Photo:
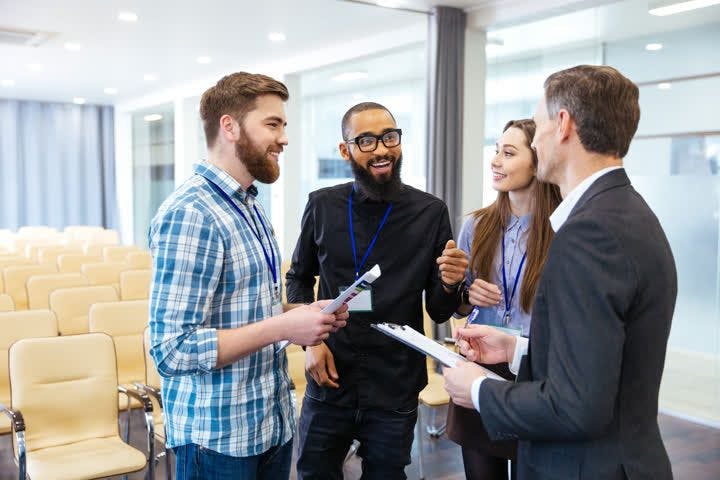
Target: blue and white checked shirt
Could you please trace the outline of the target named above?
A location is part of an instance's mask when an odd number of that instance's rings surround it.
[[[273,344],[221,369],[215,369],[217,358],[217,330],[241,327],[272,316],[273,294],[273,279],[259,243],[247,224],[207,180],[211,180],[226,193],[255,225],[268,253],[274,252],[276,268],[280,268],[279,249],[270,224],[259,204],[255,204],[256,189],[252,187],[246,191],[226,172],[208,163],[195,165],[195,173],[161,205],[150,227],[149,242],[153,255],[153,278],[150,300],[150,318],[151,354],[161,375],[167,446],[174,447],[194,443],[223,454],[239,457],[258,455],[291,439],[295,428],[294,411],[292,407],[286,353],[276,354]],[[253,208],[254,203],[273,238],[267,238]]]

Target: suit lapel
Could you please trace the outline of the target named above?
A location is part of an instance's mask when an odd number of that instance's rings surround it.
[[[630,185],[630,181],[626,173],[624,168],[612,171],[602,176],[596,180],[580,198],[568,216],[568,220],[570,218],[585,205],[588,201],[597,195],[610,189],[628,186]]]

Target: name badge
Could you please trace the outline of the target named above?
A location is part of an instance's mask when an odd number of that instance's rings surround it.
[[[277,316],[283,313],[284,313],[283,306],[284,305],[280,302],[275,302],[272,307],[272,316]]]
[[[372,290],[373,289],[369,288],[361,292],[354,297],[347,303],[349,312],[372,312],[373,308],[372,303]],[[343,286],[339,288],[339,293],[341,293],[349,287]]]

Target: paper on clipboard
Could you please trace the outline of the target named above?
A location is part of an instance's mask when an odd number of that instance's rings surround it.
[[[329,304],[320,311],[324,313],[333,313],[338,310],[341,306],[347,303],[360,293],[369,289],[371,283],[381,276],[381,271],[380,266],[376,264],[375,266],[355,281],[352,285],[347,288]],[[290,343],[287,340],[280,343],[277,349],[278,353],[285,349]]]
[[[370,326],[389,336],[424,354],[433,358],[442,364],[447,367],[455,367],[458,361],[467,362],[465,358],[432,340],[421,333],[406,325],[400,325],[392,323],[377,323]],[[505,379],[485,368],[481,367],[488,378],[505,381]]]

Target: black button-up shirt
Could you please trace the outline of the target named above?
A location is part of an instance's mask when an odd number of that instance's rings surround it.
[[[319,400],[349,408],[401,409],[417,403],[417,395],[427,383],[426,360],[423,355],[370,327],[373,322],[389,322],[408,325],[423,332],[423,291],[428,314],[436,322],[445,322],[458,306],[458,295],[446,293],[441,285],[436,261],[452,235],[447,207],[440,199],[404,184],[365,263],[360,270],[360,276],[378,263],[383,273],[372,285],[373,312],[352,312],[346,327],[331,335],[326,342],[333,354],[339,378],[340,389],[319,387],[307,373],[307,394]],[[355,267],[349,229],[348,206],[352,182],[311,192],[303,215],[301,232],[286,279],[287,298],[290,303],[313,301],[315,276],[320,275],[318,299],[334,298],[355,280]],[[356,189],[353,195],[353,222],[358,264],[364,256],[386,212],[387,204],[370,200]]]

